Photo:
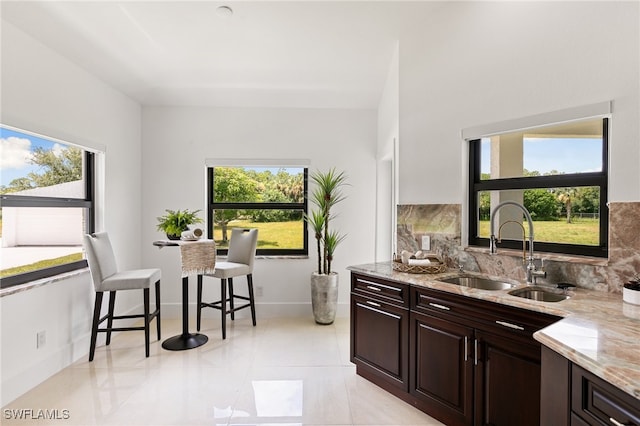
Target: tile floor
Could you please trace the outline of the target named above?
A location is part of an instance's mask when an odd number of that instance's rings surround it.
[[[98,346],[93,363],[82,359],[52,377],[2,409],[2,425],[272,425],[440,425],[442,424],[355,374],[355,367],[349,362],[349,322],[347,318],[338,318],[331,326],[317,326],[312,319],[298,318],[259,319],[257,327],[252,327],[249,319],[238,319],[229,325],[226,341],[221,340],[219,321],[204,319],[202,332],[209,336],[209,341],[199,348],[180,352],[167,351],[161,348],[161,342],[152,341],[150,358],[144,358],[143,335],[139,332],[121,333],[112,339],[111,347]],[[7,410],[30,410],[36,415],[38,410],[47,410],[57,416],[57,420],[19,420],[7,417]],[[181,327],[179,320],[162,320],[163,339],[180,333]]]

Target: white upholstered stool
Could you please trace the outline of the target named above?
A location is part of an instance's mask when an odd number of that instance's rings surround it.
[[[197,331],[201,329],[201,311],[203,307],[210,307],[221,311],[222,329],[222,338],[226,339],[226,315],[230,314],[233,321],[236,311],[249,307],[251,311],[253,326],[256,325],[255,305],[252,276],[258,235],[258,229],[233,228],[226,262],[216,262],[214,273],[203,275],[221,279],[221,299],[211,303],[202,302],[202,281],[198,281],[197,320]],[[246,274],[248,289],[248,296],[241,296],[234,293],[233,278]],[[235,299],[240,299],[249,302],[239,306],[235,306]],[[228,283],[229,294],[227,297],[227,284]],[[227,310],[227,301],[230,305]]]
[[[92,325],[89,361],[93,361],[98,332],[107,332],[106,345],[110,344],[112,331],[121,331],[144,330],[145,334],[145,355],[149,358],[149,325],[152,319],[156,318],[158,341],[161,336],[160,311],[160,285],[161,273],[160,269],[142,269],[122,271],[118,271],[112,247],[107,232],[102,232],[93,234],[85,234],[84,239],[84,247],[96,293]],[[114,314],[116,291],[133,290],[143,289],[144,314],[116,316]],[[113,327],[113,320],[129,319],[144,318],[144,327]],[[155,290],[156,308],[154,312],[150,313],[149,300],[149,287],[155,282]],[[104,292],[109,292],[109,306],[107,314],[101,318],[101,309]],[[107,325],[104,329],[98,326],[105,320],[107,320]]]

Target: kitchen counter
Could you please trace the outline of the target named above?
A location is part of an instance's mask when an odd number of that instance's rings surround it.
[[[568,292],[571,298],[558,302],[542,302],[516,297],[508,294],[508,290],[485,290],[466,287],[441,282],[437,280],[460,275],[460,271],[454,270],[439,274],[412,274],[393,271],[391,262],[380,262],[347,267],[351,271],[410,284],[439,290],[520,308],[559,316],[563,319],[535,333],[534,338],[542,344],[636,398],[640,400],[640,306],[623,302],[621,294],[613,294],[577,288]],[[496,279],[513,284],[518,288],[527,286],[517,281],[465,271],[463,275],[473,275]]]

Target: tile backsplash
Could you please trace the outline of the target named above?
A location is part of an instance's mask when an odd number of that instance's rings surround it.
[[[458,204],[422,204],[420,205],[399,205],[397,209],[398,220],[397,239],[397,251],[407,250],[413,252],[419,250],[423,235],[429,235],[431,239],[431,251],[439,256],[452,268],[461,265],[467,270],[515,279],[524,280],[524,270],[521,257],[512,255],[499,255],[490,256],[487,249],[463,249],[461,240],[462,206]],[[538,252],[535,256],[545,258],[546,281],[550,283],[565,282],[573,283],[580,287],[601,291],[621,293],[623,284],[640,271],[640,202],[618,202],[609,204],[609,259],[602,259],[571,257],[571,260],[563,260],[563,256]]]

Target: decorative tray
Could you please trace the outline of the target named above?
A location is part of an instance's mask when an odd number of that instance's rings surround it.
[[[417,274],[433,274],[446,272],[447,268],[445,264],[439,259],[436,257],[429,256],[428,258],[431,263],[427,265],[411,265],[402,263],[401,258],[395,258],[392,265],[394,271]]]

